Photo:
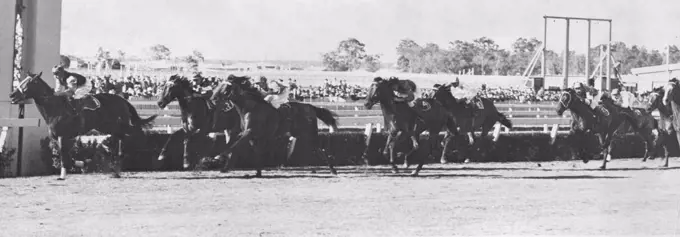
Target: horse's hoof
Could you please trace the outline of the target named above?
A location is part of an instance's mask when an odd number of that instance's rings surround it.
[[[59,181],[63,181],[66,179],[64,178],[58,177],[60,178],[55,179]]]
[[[606,170],[606,167],[604,166],[600,166],[599,169],[602,170]]]
[[[441,159],[440,162],[442,164],[447,164],[447,160]]]
[[[165,159],[165,156],[163,155],[159,155],[158,158],[159,161],[161,161]]]
[[[466,159],[465,158],[464,163],[469,163],[470,161],[469,157],[468,159]]]
[[[113,178],[121,178],[120,174],[115,173],[110,176]]]
[[[407,163],[403,164],[403,168],[406,169],[408,169],[410,165],[411,164],[405,164]]]
[[[409,175],[412,177],[416,177],[420,174],[418,172],[414,171]]]
[[[583,162],[585,164],[587,164],[589,161],[590,160],[584,159]]]

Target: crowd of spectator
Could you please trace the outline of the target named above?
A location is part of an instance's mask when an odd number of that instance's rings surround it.
[[[342,101],[364,99],[367,93],[367,88],[357,85],[348,84],[346,80],[338,79],[325,79],[321,86],[311,86],[299,85],[296,79],[289,78],[287,81],[282,79],[275,79],[285,85],[289,85],[291,94],[295,99],[303,101],[319,100]],[[108,75],[103,77],[97,76],[90,76],[91,81],[94,83],[94,93],[109,93],[122,95],[126,98],[134,97],[149,98],[159,95],[162,90],[161,83],[164,83],[165,79],[158,76],[139,76],[117,77]],[[481,86],[483,87],[479,91],[481,96],[492,100],[498,102],[516,101],[521,103],[532,102],[555,101],[559,99],[559,93],[555,91],[543,90],[536,92],[529,88],[515,87],[506,88]],[[204,77],[196,88],[204,90],[209,90],[219,83],[222,79],[215,77]],[[431,89],[422,86],[421,91],[422,96],[427,96],[431,94]]]

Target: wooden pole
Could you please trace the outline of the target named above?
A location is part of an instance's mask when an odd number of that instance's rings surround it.
[[[564,75],[562,88],[564,89],[568,88],[568,83],[569,71],[568,73],[569,67],[569,36],[570,20],[566,18],[566,24],[565,47],[563,65],[563,73]]]
[[[591,20],[588,20],[588,24],[587,41],[587,45],[585,57],[585,75],[586,83],[589,78],[590,70],[590,57],[591,37]]]
[[[612,36],[612,23],[613,22],[609,21],[609,34],[607,47],[606,68],[607,68],[606,75],[607,78],[606,83],[607,90],[611,91],[612,87],[611,86],[611,59],[610,54],[611,56]]]
[[[544,80],[546,80],[547,68],[546,65],[546,57],[547,37],[547,24],[548,18],[544,17],[544,34],[542,46],[541,65],[542,70],[541,74]]]

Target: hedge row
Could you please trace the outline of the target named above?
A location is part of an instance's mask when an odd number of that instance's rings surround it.
[[[515,134],[502,134],[495,144],[489,136],[479,151],[471,151],[472,162],[500,162],[572,160],[581,158],[574,157],[572,149],[575,138],[567,135],[558,135],[554,144],[550,145],[550,137],[547,133]],[[157,161],[160,150],[168,138],[168,134],[148,134],[145,142],[135,141],[135,146],[129,148],[124,161],[124,171],[180,170],[182,165],[182,141],[177,141],[169,147],[173,149],[166,153],[166,161]],[[361,165],[365,163],[361,157],[365,147],[365,135],[357,132],[337,132],[332,134],[326,133],[320,133],[319,143],[336,165]],[[93,172],[104,171],[108,169],[106,161],[109,154],[101,145],[95,142],[85,143],[77,142],[70,153],[74,160],[88,161],[83,172]],[[642,157],[645,153],[645,145],[641,138],[633,134],[622,134],[614,139],[612,157],[617,158]],[[285,166],[324,166],[325,162],[312,156],[308,138],[303,137],[298,140],[296,150]],[[384,146],[386,139],[386,134],[373,133],[367,155],[370,165],[387,164],[388,160],[381,155],[381,150]],[[48,165],[57,168],[56,158],[47,140],[43,140],[43,156]],[[226,148],[224,136],[219,136],[211,141],[214,145],[210,150],[210,158]],[[252,150],[234,163],[236,168],[252,168],[252,159],[246,158],[252,155]],[[264,162],[270,167],[280,165],[283,161],[284,149],[281,145],[276,158]],[[441,151],[441,145],[434,145],[427,162],[439,162]],[[426,154],[430,152],[430,147],[427,142],[427,135],[422,135],[421,140],[421,147],[418,154]],[[680,150],[672,137],[670,152],[672,156],[680,156]],[[448,161],[453,162],[462,160],[454,155],[448,155]],[[587,139],[592,139],[588,144],[599,144],[593,135]],[[207,162],[208,168],[217,168],[218,164]],[[591,145],[588,150],[597,154],[597,148]],[[403,149],[409,149],[409,142],[399,146]],[[199,144],[207,144],[200,140]]]

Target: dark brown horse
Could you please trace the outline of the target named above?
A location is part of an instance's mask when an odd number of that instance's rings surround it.
[[[483,149],[483,144],[475,141],[486,141],[485,138],[497,122],[508,128],[512,128],[512,124],[503,113],[499,112],[492,101],[485,98],[481,98],[483,105],[480,112],[476,113],[470,108],[453,96],[451,92],[451,84],[437,86],[434,90],[433,99],[438,101],[452,113],[456,122],[460,129],[459,132],[468,136],[469,145],[473,145],[473,150],[479,149]],[[459,147],[459,154],[466,158],[465,163],[470,159],[466,157],[468,153],[466,150]],[[481,128],[480,140],[474,137],[474,130]],[[446,157],[443,152],[440,163],[447,163]],[[444,147],[448,147],[447,143],[452,140],[447,136]]]
[[[572,88],[568,88],[563,91],[556,108],[558,116],[561,116],[568,109],[571,113],[572,123],[570,132],[571,136],[575,137],[574,141],[578,141],[577,147],[578,151],[577,154],[583,159],[584,163],[588,162],[590,158],[583,155],[584,148],[588,140],[587,134],[593,133],[598,136],[600,143],[601,150],[600,154],[603,160],[603,163],[600,169],[606,169],[606,164],[611,158],[611,142],[615,131],[619,128],[623,122],[629,122],[633,128],[637,130],[637,123],[630,110],[626,110],[615,104],[608,94],[604,94],[601,98],[601,102],[596,109],[592,109],[576,91]]]
[[[177,100],[180,108],[182,128],[176,131],[169,137],[160,154],[157,160],[164,160],[169,145],[173,144],[176,139],[183,139],[184,150],[183,157],[185,169],[191,169],[196,168],[200,160],[210,151],[214,144],[208,138],[208,133],[220,132],[224,132],[228,146],[234,143],[238,135],[241,131],[240,122],[240,118],[237,112],[229,108],[217,110],[212,101],[208,98],[195,92],[188,78],[177,75],[172,75],[164,86],[160,98],[157,103],[160,108],[164,108],[173,101]]]
[[[414,101],[415,106],[411,108],[406,101],[397,101],[394,89],[397,83],[402,83],[405,81],[394,78],[387,80],[377,77],[371,86],[367,95],[365,105],[366,109],[371,109],[375,104],[380,103],[383,116],[386,122],[385,126],[389,133],[383,153],[384,157],[389,155],[393,173],[398,173],[398,170],[395,159],[397,155],[395,147],[398,143],[406,139],[410,139],[412,144],[411,149],[405,154],[404,163],[405,167],[408,167],[409,156],[419,148],[419,135],[425,131],[428,131],[430,135],[429,142],[431,147],[439,145],[438,135],[444,128],[455,137],[457,134],[456,125],[450,112],[440,103],[433,99],[427,99],[419,98]],[[411,175],[417,176],[423,166],[427,156],[421,156],[418,160],[418,165]],[[405,80],[415,86],[412,82]]]
[[[664,167],[669,167],[669,154],[668,147],[671,137],[674,132],[680,144],[680,127],[677,126],[677,123],[674,123],[673,116],[673,110],[671,106],[664,105],[663,99],[665,98],[665,91],[663,87],[659,87],[653,89],[649,96],[651,102],[646,110],[651,113],[652,111],[657,110],[659,111],[658,132],[658,137],[656,141],[656,146],[663,146],[664,150],[664,154],[665,162]]]
[[[619,127],[615,129],[615,134],[625,134],[631,132],[633,132],[640,136],[646,144],[646,152],[643,158],[643,162],[650,158],[654,158],[656,155],[656,143],[655,139],[658,127],[658,123],[652,114],[643,108],[624,108],[617,104],[611,94],[607,92],[601,92],[591,86],[587,86],[579,83],[578,88],[575,90],[579,98],[587,98],[585,102],[588,104],[594,103],[598,103],[598,96],[604,98],[599,102],[616,104],[616,108],[620,108],[622,113],[626,114],[633,120],[624,120]],[[601,112],[603,107],[597,107]],[[607,161],[611,160],[608,156]]]
[[[293,102],[284,103],[278,108],[265,101],[263,96],[250,82],[250,78],[230,75],[225,82],[219,84],[214,90],[211,98],[218,107],[228,103],[233,105],[235,110],[239,113],[243,130],[238,140],[231,147],[230,151],[240,151],[248,141],[256,152],[255,159],[257,171],[256,176],[261,176],[262,163],[263,159],[273,156],[276,151],[277,139],[287,137],[312,136],[311,141],[317,143],[313,152],[318,158],[322,159],[327,163],[332,174],[338,174],[329,158],[319,147],[317,118],[337,130],[337,115],[324,108],[319,108],[308,104]],[[227,159],[226,165],[228,165],[232,155],[225,151],[217,159]],[[294,147],[289,147],[287,154],[289,157]]]
[[[33,99],[38,110],[48,126],[49,138],[59,146],[61,163],[61,172],[58,180],[65,180],[67,167],[71,167],[71,163],[67,156],[70,148],[66,142],[73,144],[73,139],[94,129],[101,133],[111,135],[118,145],[117,151],[112,160],[114,168],[113,178],[119,178],[121,170],[123,149],[122,140],[128,136],[144,136],[142,129],[151,126],[156,115],[143,119],[138,114],[133,105],[120,96],[109,94],[101,94],[93,95],[83,99],[94,103],[83,103],[88,105],[79,113],[71,109],[66,95],[55,95],[54,91],[41,77],[42,73],[36,74],[29,74],[10,95],[11,103],[20,103],[27,99]]]

